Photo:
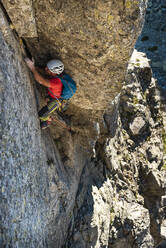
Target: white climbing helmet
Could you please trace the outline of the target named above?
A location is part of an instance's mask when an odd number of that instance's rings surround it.
[[[50,60],[47,64],[48,69],[53,73],[55,73],[59,75],[60,74],[64,71],[64,65],[60,60],[52,59],[54,60]]]

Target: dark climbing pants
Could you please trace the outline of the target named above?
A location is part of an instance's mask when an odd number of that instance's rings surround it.
[[[57,99],[54,99],[50,100],[46,106],[45,106],[38,112],[40,120],[43,121],[47,121],[52,113],[57,109],[60,109],[61,107],[61,101]]]

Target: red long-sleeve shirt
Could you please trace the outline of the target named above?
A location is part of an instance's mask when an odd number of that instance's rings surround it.
[[[49,95],[53,98],[55,98],[55,96],[58,98],[62,97],[61,96],[63,85],[60,79],[56,77],[57,78],[54,78],[50,79],[50,85],[49,90],[50,88],[51,92],[49,91],[48,90],[48,95]],[[51,94],[52,91],[53,94]]]

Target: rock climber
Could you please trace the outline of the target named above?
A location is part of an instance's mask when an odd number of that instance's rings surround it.
[[[46,76],[44,76],[39,72],[40,68],[36,67],[34,61],[35,60],[30,60],[29,58],[25,58],[25,61],[28,67],[32,72],[36,81],[40,84],[44,85],[48,90],[46,98],[47,102],[47,105],[42,108],[39,112],[40,124],[41,128],[43,129],[47,128],[49,124],[50,124],[52,119],[50,116],[53,112],[61,106],[61,104],[62,100],[60,99],[62,92],[63,85],[61,79],[56,75],[61,75],[64,70],[64,65],[61,60],[54,59],[49,61],[46,66],[44,71],[45,71]]]

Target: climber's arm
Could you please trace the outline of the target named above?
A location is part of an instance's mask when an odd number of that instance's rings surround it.
[[[42,75],[45,76],[43,75],[47,75],[48,77],[48,75],[45,70],[45,68],[36,67],[35,65],[36,70]]]
[[[45,78],[39,73],[35,67],[34,63],[35,62],[31,60],[27,58],[26,57],[25,61],[27,65],[32,72],[34,76],[36,81],[41,84],[47,87],[50,87],[50,80]]]
[[[50,87],[50,83],[49,79],[44,78],[41,74],[39,74],[37,70],[34,68],[32,69],[34,70],[31,70],[34,76],[36,81],[41,84],[47,87]]]

